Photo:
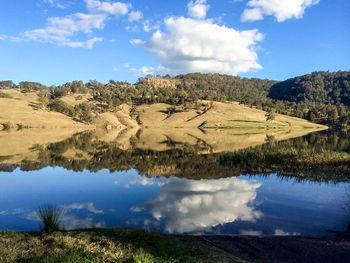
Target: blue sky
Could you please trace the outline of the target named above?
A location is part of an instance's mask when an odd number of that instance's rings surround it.
[[[148,73],[173,75],[191,72],[215,72],[246,77],[266,78],[280,80],[318,70],[350,70],[350,0],[180,0],[174,1],[136,0],[126,1],[88,0],[0,0],[0,80],[11,79],[17,82],[24,80],[41,82],[48,85],[59,84],[74,80],[81,80],[85,82],[93,78],[104,83],[112,79],[134,82],[139,77]]]

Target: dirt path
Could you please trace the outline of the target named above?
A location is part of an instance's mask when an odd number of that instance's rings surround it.
[[[256,262],[279,263],[284,262],[311,263],[315,262],[345,263],[350,262],[350,234],[345,235],[325,236],[268,236],[264,237],[248,236],[200,236],[201,240],[208,243],[233,255],[249,262]]]

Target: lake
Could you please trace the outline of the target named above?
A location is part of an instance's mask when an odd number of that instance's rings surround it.
[[[41,224],[36,213],[37,207],[48,204],[64,209],[64,217],[62,225],[65,229],[100,227],[133,227],[168,233],[191,234],[297,235],[320,235],[329,234],[328,230],[344,231],[350,218],[350,199],[349,164],[350,136],[325,133],[314,133],[306,136],[276,141],[272,135],[267,135],[265,141],[247,146],[230,151],[219,151],[202,141],[189,143],[167,137],[162,142],[166,147],[162,149],[154,149],[136,141],[142,136],[132,138],[130,147],[123,147],[114,140],[106,141],[92,133],[82,133],[56,143],[31,146],[28,152],[0,156],[0,229],[5,230],[39,230]]]

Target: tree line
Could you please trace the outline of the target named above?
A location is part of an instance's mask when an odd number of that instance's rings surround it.
[[[82,118],[89,122],[92,115],[102,112],[115,110],[117,106],[124,103],[132,105],[159,103],[165,103],[176,106],[181,105],[184,110],[195,107],[197,100],[224,101],[236,101],[243,104],[270,112],[274,112],[306,119],[315,122],[329,125],[335,127],[349,127],[350,117],[350,72],[340,71],[332,73],[320,71],[279,82],[271,80],[252,78],[251,79],[219,74],[207,74],[195,73],[177,76],[173,78],[169,76],[154,78],[152,79],[166,79],[171,81],[172,85],[166,86],[161,86],[147,80],[152,77],[140,78],[135,84],[111,80],[105,84],[93,80],[86,83],[79,81],[68,82],[62,85],[48,87],[36,82],[21,82],[17,85],[10,81],[0,81],[0,88],[18,88],[23,92],[38,91],[41,106],[49,109],[58,111],[73,117]],[[60,98],[72,94],[91,94],[93,105],[90,103],[72,107],[63,103]],[[86,110],[90,112],[85,116],[79,116]]]

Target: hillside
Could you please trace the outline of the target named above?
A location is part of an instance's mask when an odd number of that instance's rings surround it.
[[[79,131],[90,128],[99,127],[110,129],[115,128],[119,129],[134,128],[196,128],[207,129],[211,128],[220,129],[234,128],[235,129],[264,129],[287,130],[315,129],[326,128],[321,125],[316,125],[304,120],[284,115],[277,114],[274,121],[266,121],[266,112],[234,102],[197,101],[192,105],[188,107],[181,105],[177,106],[163,103],[145,104],[131,106],[127,104],[122,104],[118,106],[106,108],[102,103],[92,99],[92,95],[84,94],[79,95],[73,94],[64,96],[59,99],[54,99],[56,110],[63,113],[48,110],[49,106],[46,107],[41,105],[39,92],[33,92],[23,93],[16,89],[10,89],[1,91],[9,97],[0,99],[0,110],[2,113],[0,117],[0,123],[3,125],[10,124],[10,128],[66,128],[75,129]],[[74,111],[78,105],[83,105],[87,110],[79,108],[82,114],[89,114],[90,124],[86,121],[77,121],[78,117],[75,113],[70,114],[70,111]]]
[[[31,128],[69,128],[78,131],[88,128],[88,125],[75,121],[71,118],[61,113],[49,111],[39,107],[39,98],[37,92],[23,93],[16,89],[10,89],[8,90],[2,90],[2,94],[7,94],[8,98],[0,98],[0,124],[4,124],[9,123],[11,127],[9,128],[17,128],[20,126]]]
[[[311,102],[327,104],[334,104],[341,103],[348,107],[350,106],[350,72],[344,72],[340,71],[335,73],[325,72],[315,72],[310,74],[289,79],[272,85],[268,96],[273,99],[282,100],[286,100],[292,102]]]
[[[39,92],[23,93],[16,89],[2,91],[11,98],[0,98],[0,123],[6,131],[0,131],[0,163],[6,163],[19,164],[22,160],[33,161],[37,160],[41,147],[70,138],[74,134],[93,129],[98,140],[117,145],[119,149],[128,150],[135,147],[146,150],[164,151],[185,145],[196,145],[200,144],[205,147],[199,151],[203,153],[233,151],[266,143],[266,136],[273,136],[278,141],[305,135],[315,131],[326,129],[327,127],[289,116],[277,114],[274,121],[266,121],[266,112],[234,102],[224,102],[198,101],[194,107],[186,108],[162,103],[135,105],[122,104],[112,109],[104,111],[98,111],[102,106],[95,101],[91,100],[92,96],[87,94],[63,96],[60,100],[68,105],[86,104],[90,109],[96,109],[91,114],[92,121],[88,124],[76,121],[67,115],[39,107]],[[65,153],[65,157],[74,159],[84,153],[72,151]],[[9,123],[11,127],[5,127]],[[74,99],[79,96],[78,100]]]
[[[278,113],[309,120],[309,121],[329,126],[335,129],[345,129],[350,127],[350,90],[350,72],[341,71],[337,72],[315,72],[280,82],[271,80],[252,78],[251,79],[219,74],[208,74],[194,73],[172,77],[168,76],[151,78],[141,78],[134,84],[112,80],[105,84],[93,80],[86,83],[79,81],[73,81],[57,86],[48,87],[36,82],[21,82],[17,85],[11,81],[0,81],[0,98],[8,98],[7,91],[11,89],[18,89],[24,93],[38,92],[39,99],[38,104],[39,108],[56,111],[82,122],[91,123],[95,115],[113,111],[120,105],[126,104],[130,106],[149,105],[159,103],[169,104],[177,107],[181,106],[185,110],[195,109],[199,100],[222,102],[236,102],[265,111],[274,111]]]

